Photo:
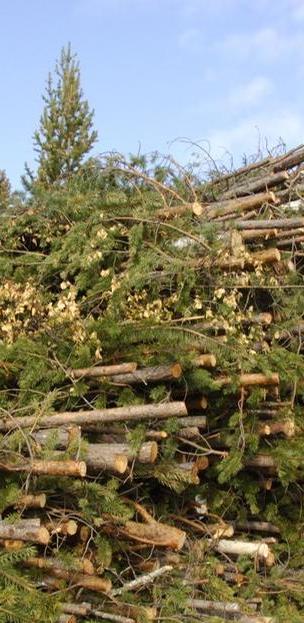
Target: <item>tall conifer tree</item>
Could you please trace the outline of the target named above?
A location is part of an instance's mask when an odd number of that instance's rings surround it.
[[[54,75],[49,74],[46,90],[43,99],[45,106],[41,116],[39,128],[34,134],[34,148],[38,155],[38,164],[37,177],[35,178],[26,165],[27,180],[25,175],[23,180],[27,188],[31,187],[32,181],[36,181],[46,187],[55,183],[61,183],[78,170],[85,156],[91,149],[97,138],[97,133],[93,128],[93,119],[94,111],[89,109],[89,105],[83,94],[80,84],[80,70],[76,55],[72,53],[70,43],[66,48],[62,48],[60,58],[56,63]]]
[[[10,183],[5,171],[0,169],[0,210],[3,210],[7,208],[9,204],[11,189]]]

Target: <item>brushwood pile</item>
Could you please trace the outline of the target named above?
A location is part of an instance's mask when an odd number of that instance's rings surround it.
[[[0,622],[84,623],[101,620],[117,623],[181,622],[299,623],[304,621],[304,427],[303,423],[304,381],[304,146],[291,151],[255,162],[229,173],[214,171],[205,182],[173,163],[154,165],[143,159],[129,163],[116,155],[88,163],[68,183],[39,191],[0,215]]]

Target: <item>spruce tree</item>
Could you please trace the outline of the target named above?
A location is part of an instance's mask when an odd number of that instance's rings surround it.
[[[11,190],[10,183],[5,171],[0,169],[0,210],[3,210],[7,208],[9,204],[10,194]]]
[[[34,134],[34,148],[38,155],[38,167],[36,179],[26,164],[26,174],[23,178],[23,182],[28,190],[36,181],[45,188],[55,183],[61,183],[78,170],[85,156],[91,149],[97,138],[97,133],[93,128],[93,120],[94,110],[90,111],[88,102],[83,96],[83,92],[80,85],[80,70],[76,55],[72,53],[70,43],[66,48],[62,48],[60,58],[56,63],[54,75],[49,74],[46,90],[43,99],[45,105],[40,120],[39,128]]]

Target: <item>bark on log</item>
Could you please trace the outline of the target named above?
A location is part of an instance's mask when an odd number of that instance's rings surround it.
[[[304,148],[299,149],[293,153],[282,158],[274,164],[272,168],[275,173],[281,171],[289,169],[294,167],[300,164],[304,161]]]
[[[83,559],[78,561],[77,564],[71,565],[70,561],[67,569],[63,562],[57,559],[40,557],[30,557],[23,562],[24,565],[28,567],[41,569],[56,573],[56,570],[63,571],[67,572],[68,574],[72,573],[81,573],[89,575],[94,575],[94,567],[92,563],[89,559]]]
[[[281,184],[285,182],[289,179],[289,174],[284,170],[277,173],[254,178],[255,179],[248,180],[241,185],[233,186],[221,196],[221,200],[233,198],[260,192],[260,191],[264,191]]]
[[[209,204],[210,205],[203,206],[204,210],[201,219],[213,219],[222,216],[230,215],[234,213],[244,212],[250,210],[258,208],[265,204],[273,204],[277,202],[277,199],[273,191],[259,193],[251,196],[228,200],[226,201],[219,201],[215,203],[215,207]]]
[[[44,508],[46,504],[46,495],[43,493],[35,495],[36,494],[30,494],[21,496],[19,500],[14,504],[15,508]]]
[[[259,386],[270,386],[279,384],[279,375],[276,373],[265,375],[261,373],[250,373],[246,374],[241,374],[236,380],[237,384],[242,387]],[[228,377],[219,377],[214,381],[219,388],[233,383],[233,378],[226,376]]]
[[[127,521],[123,527],[124,528],[118,528],[119,533],[133,540],[159,547],[165,547],[174,550],[181,550],[185,542],[186,536],[185,532],[173,526],[156,521],[140,504],[134,502],[134,507],[141,517],[142,517],[145,522],[141,523],[134,521]]]
[[[214,616],[215,615],[231,616],[235,616],[241,613],[241,609],[240,605],[236,602],[212,601],[208,600],[196,599],[192,599],[188,601],[188,607],[204,612],[209,613]]]
[[[238,521],[234,523],[236,531],[257,532],[264,532],[272,534],[280,534],[280,529],[276,526],[270,522],[256,521],[246,521],[240,522]]]
[[[77,623],[77,620],[75,616],[66,614],[61,614],[58,620],[58,623]]]
[[[187,213],[192,214],[196,216],[200,216],[203,211],[202,205],[196,201],[192,203],[186,203],[176,206],[165,208],[160,209],[156,212],[156,216],[160,219],[165,220],[169,220],[176,217],[182,216]]]
[[[33,461],[20,465],[0,463],[0,470],[15,472],[24,472],[37,475],[62,476],[69,476],[84,477],[86,474],[86,466],[85,462],[81,461],[63,460],[65,461],[41,460],[31,460]]]
[[[278,230],[276,229],[246,229],[248,230],[243,230],[242,229],[241,234],[243,241],[248,241],[255,240],[260,238],[266,241],[270,239],[278,238]]]
[[[272,456],[265,454],[257,454],[257,455],[251,458],[246,460],[246,467],[260,468],[264,468],[274,470],[276,471],[277,467],[274,459]]]
[[[145,575],[138,577],[131,581],[126,583],[121,587],[111,590],[111,597],[123,594],[123,592],[136,589],[140,587],[144,587],[151,583],[158,577],[173,570],[172,569],[174,568],[170,565],[166,565],[159,568]]]
[[[85,602],[81,604],[77,604],[63,603],[61,607],[62,607],[63,612],[74,615],[81,618],[89,616],[92,616],[97,619],[104,619],[111,622],[116,623],[135,623],[135,619],[120,615],[110,612],[102,611],[95,609],[93,605]]]
[[[72,378],[77,379],[85,377],[96,378],[94,377],[110,376],[122,374],[131,373],[135,371],[137,367],[137,363],[133,362],[127,363],[102,366],[96,366],[84,368],[74,369],[69,369],[68,373]]]
[[[292,438],[295,434],[295,423],[290,420],[281,422],[267,421],[259,424],[258,429],[258,434],[264,437],[266,436],[282,434],[287,438]]]
[[[73,536],[77,533],[78,527],[78,523],[74,520],[71,519],[63,521],[55,522],[50,521],[45,524],[45,526],[51,534],[51,535],[58,534],[65,536]]]
[[[209,368],[212,367],[212,368],[216,366],[216,359],[215,355],[211,354],[203,354],[198,356],[194,359],[193,364],[196,367],[205,367]]]
[[[231,256],[217,259],[214,261],[214,265],[226,270],[253,268],[260,264],[265,265],[277,263],[281,260],[281,255],[280,251],[276,248],[272,248],[268,249],[264,249],[264,250],[249,254],[247,254],[243,257],[237,257]]]
[[[208,406],[208,401],[206,397],[205,396],[201,396],[201,397],[186,398],[186,403],[188,411],[195,411],[206,410]]]
[[[77,586],[91,590],[95,592],[108,593],[112,590],[112,584],[110,580],[97,576],[71,572],[65,569],[53,568],[49,570],[50,575],[52,575],[57,578],[62,579],[68,582],[72,583],[72,585]]]
[[[30,542],[47,545],[50,539],[50,535],[48,531],[44,526],[40,526],[28,525],[23,527],[19,525],[19,527],[14,524],[11,525],[0,522],[0,538],[4,540],[10,540],[17,541]]]
[[[38,430],[32,433],[31,436],[40,447],[44,447],[48,442],[51,437],[54,442],[54,448],[61,449],[65,449],[73,442],[81,442],[81,431],[80,427],[76,426],[69,426],[71,427],[56,429]]]
[[[149,419],[164,419],[172,417],[181,417],[187,415],[187,410],[184,402],[170,402],[172,403],[149,404],[113,408],[109,409],[99,409],[88,411],[66,412],[58,413],[51,416],[44,416],[37,422],[37,416],[25,416],[14,421],[10,418],[0,420],[0,431],[9,431],[17,428],[28,428],[37,425],[42,428],[51,428],[73,424],[79,425],[84,428],[100,424],[127,421],[139,421]]]
[[[266,220],[245,220],[239,221],[234,225],[236,229],[240,230],[273,229],[281,229],[304,228],[304,217],[298,217],[296,218],[286,218]]]
[[[175,363],[173,364],[150,367],[135,370],[133,373],[125,374],[121,374],[109,377],[109,381],[116,384],[127,385],[144,384],[162,381],[172,381],[180,378],[182,374],[182,369],[179,363]]]
[[[150,441],[142,444],[136,456],[129,445],[125,443],[97,444],[89,444],[87,450],[86,463],[89,469],[97,470],[108,469],[112,470],[118,473],[125,473],[128,463],[129,462],[135,459],[141,463],[154,463],[157,457],[158,451],[158,444],[154,441]]]

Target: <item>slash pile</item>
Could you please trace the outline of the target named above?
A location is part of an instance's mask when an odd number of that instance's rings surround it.
[[[0,273],[0,471],[0,621],[75,622],[104,620],[119,623],[163,621],[266,623],[303,621],[304,602],[303,533],[304,436],[303,431],[304,368],[303,351],[304,197],[304,146],[289,153],[251,164],[230,174],[215,174],[205,184],[172,164],[150,168],[147,161],[127,163],[117,156],[88,166],[65,186],[42,191],[1,220]]]

